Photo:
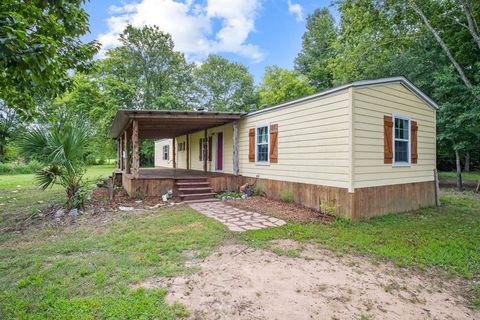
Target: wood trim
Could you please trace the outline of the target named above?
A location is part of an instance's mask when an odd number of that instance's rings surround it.
[[[208,153],[208,149],[207,151],[208,145],[207,146],[208,140],[208,133],[206,128],[204,131],[203,148],[203,169],[205,173],[207,170],[207,165],[208,159],[207,160]]]
[[[269,147],[269,162],[272,163],[277,163],[278,161],[278,124],[271,124],[269,129],[269,133],[270,137],[269,142],[270,146]]]
[[[393,136],[392,137],[393,129],[393,124],[392,117],[390,116],[384,116],[384,163],[387,164],[392,164],[393,162],[393,148],[392,144]]]
[[[175,136],[172,140],[172,164],[173,168],[176,168],[176,141]]]
[[[125,173],[129,174],[130,172],[130,154],[129,145],[128,132],[126,129],[124,132],[124,143],[125,157],[125,161],[124,165]]]

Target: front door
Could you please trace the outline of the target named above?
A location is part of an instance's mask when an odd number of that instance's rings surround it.
[[[219,132],[217,135],[216,148],[216,170],[219,171],[223,171],[223,132]]]

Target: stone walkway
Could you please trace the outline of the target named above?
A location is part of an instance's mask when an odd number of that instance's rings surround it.
[[[265,228],[281,226],[287,223],[283,220],[261,214],[232,207],[221,202],[206,202],[202,203],[191,203],[190,207],[202,214],[210,218],[212,218],[222,223],[230,230],[240,232],[251,230],[256,230]]]

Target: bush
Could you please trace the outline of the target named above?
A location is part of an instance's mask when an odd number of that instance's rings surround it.
[[[0,163],[0,175],[19,174],[32,174],[42,168],[42,164],[35,160],[33,160],[28,163]]]
[[[294,196],[292,192],[290,191],[285,191],[287,192],[282,192],[280,197],[283,202],[289,203],[293,203],[294,201]]]

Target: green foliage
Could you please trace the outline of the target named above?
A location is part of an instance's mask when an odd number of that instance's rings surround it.
[[[253,77],[245,66],[236,62],[231,62],[221,56],[215,55],[209,55],[207,59],[199,66],[194,71],[194,98],[197,106],[210,111],[228,111],[233,112],[244,111],[248,111],[249,105],[255,102],[254,87]]]
[[[219,199],[220,198],[224,197],[241,198],[243,194],[237,191],[227,191],[225,192],[220,193],[222,194],[218,194]]]
[[[306,76],[311,84],[318,90],[326,89],[331,87],[333,79],[331,72],[328,65],[330,60],[335,56],[335,51],[332,44],[336,40],[337,32],[334,19],[327,8],[322,8],[314,11],[307,19],[306,27],[307,29],[302,38],[302,49],[295,60],[295,69]]]
[[[37,160],[45,166],[36,172],[36,183],[44,190],[58,183],[65,188],[67,195],[67,206],[70,208],[79,206],[76,200],[82,198],[79,194],[83,185],[82,177],[85,171],[85,165],[84,160],[88,138],[88,133],[86,128],[83,123],[79,122],[67,123],[61,126],[54,127],[50,128],[42,127],[33,128],[22,137],[20,142],[21,152],[25,157]]]
[[[3,0],[0,5],[0,88],[0,98],[9,107],[28,117],[33,113],[35,102],[47,98],[52,98],[64,91],[71,85],[71,80],[68,74],[70,70],[86,71],[91,69],[91,60],[99,47],[97,42],[82,43],[80,38],[89,31],[88,22],[88,15],[82,7],[84,0],[56,1],[37,1],[29,0],[25,1]]]
[[[315,88],[309,84],[304,76],[297,72],[284,69],[277,66],[271,66],[267,67],[263,78],[258,90],[261,105],[265,104],[270,106],[292,100],[314,93]]]
[[[293,203],[294,201],[294,197],[293,192],[289,191],[286,191],[281,193],[280,198],[283,202],[289,203]]]
[[[100,63],[102,81],[105,85],[105,89],[117,102],[119,108],[130,109],[188,109],[188,103],[189,91],[192,80],[191,74],[192,66],[187,63],[183,54],[174,50],[174,44],[170,35],[161,31],[157,26],[145,26],[141,28],[136,28],[128,25],[119,38],[121,45],[108,51],[106,59]]]
[[[33,160],[27,163],[0,163],[0,175],[25,174],[31,174],[35,172],[36,172],[42,168],[42,164],[35,160]]]

